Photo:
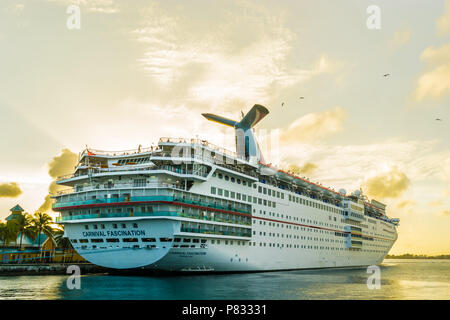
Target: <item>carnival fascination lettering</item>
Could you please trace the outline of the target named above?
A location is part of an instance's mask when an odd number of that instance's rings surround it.
[[[81,234],[85,237],[92,237],[111,236],[140,236],[145,235],[145,231],[143,230],[120,230],[116,231],[85,231]]]

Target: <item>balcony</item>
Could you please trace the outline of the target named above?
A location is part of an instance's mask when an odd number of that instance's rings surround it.
[[[90,173],[86,172],[77,172],[57,177],[56,181],[60,182],[74,178],[78,178],[82,179],[91,177],[90,178],[103,175],[111,175],[113,176],[117,174],[141,174],[145,173],[150,174],[155,174],[162,173],[166,172],[170,174],[180,176],[184,175],[203,178],[204,181],[208,173],[195,170],[187,170],[173,166],[165,165],[161,166],[149,165],[144,166],[135,167],[133,166],[115,167],[105,168],[95,167],[88,169]]]
[[[153,212],[137,212],[131,213],[127,212],[115,213],[107,213],[93,214],[79,215],[63,216],[55,218],[57,223],[58,223],[76,220],[95,219],[111,218],[130,217],[178,217],[194,219],[201,221],[219,222],[242,226],[243,227],[251,227],[251,221],[237,221],[233,219],[220,219],[213,217],[203,217],[196,215],[190,215],[176,211],[157,211]],[[183,231],[186,232],[191,232],[189,231]],[[225,235],[229,235],[224,233],[223,233]]]
[[[182,227],[180,230],[181,232],[196,233],[210,234],[221,235],[231,236],[246,237],[251,237],[251,234],[250,230],[247,232],[239,232],[223,231],[213,230],[201,228],[190,228]]]
[[[160,201],[178,203],[182,203],[188,206],[193,206],[204,207],[207,211],[208,207],[212,211],[216,211],[221,210],[251,215],[251,209],[250,205],[237,203],[225,205],[218,203],[216,199],[212,198],[208,199],[206,198],[193,198],[190,194],[186,193],[187,196],[183,196],[183,193],[173,195],[138,196],[136,197],[120,197],[97,199],[82,199],[75,201],[61,201],[53,204],[53,209],[80,206],[93,205],[97,204],[102,207],[106,204],[112,204],[110,205],[118,204],[122,205],[126,204],[133,205],[133,203],[146,202],[162,202]]]

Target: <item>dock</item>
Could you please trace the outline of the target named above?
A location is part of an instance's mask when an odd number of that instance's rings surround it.
[[[82,274],[106,273],[110,270],[93,264],[87,263],[74,263],[70,264],[66,263],[47,263],[39,264],[33,263],[35,264],[0,264],[0,276],[37,275],[69,275],[72,273],[67,273],[67,268],[71,265],[75,265],[79,266]]]

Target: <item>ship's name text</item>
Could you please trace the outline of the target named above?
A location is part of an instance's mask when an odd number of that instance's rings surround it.
[[[90,237],[119,236],[141,236],[145,235],[145,230],[119,230],[115,231],[85,231],[81,234],[85,237]]]

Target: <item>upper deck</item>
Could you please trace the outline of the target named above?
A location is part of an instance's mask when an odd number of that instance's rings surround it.
[[[377,201],[369,202],[367,198],[351,195],[347,195],[311,181],[305,177],[300,177],[292,173],[261,162],[255,164],[240,157],[235,153],[200,139],[169,138],[165,137],[159,140],[158,145],[154,147],[120,151],[106,151],[87,149],[82,152],[79,157],[79,162],[73,174],[58,177],[57,184],[73,187],[82,184],[89,184],[93,179],[102,180],[103,184],[117,177],[128,176],[164,175],[172,177],[176,180],[184,180],[184,188],[188,181],[205,182],[216,169],[244,177],[250,181],[271,185],[294,194],[307,196],[311,198],[343,207],[349,206],[348,218],[358,220],[358,214],[370,216],[381,220],[390,221],[385,214],[385,206]],[[72,190],[65,190],[59,194],[67,194]],[[360,208],[356,207],[360,201]],[[88,186],[83,190],[89,190]],[[350,208],[354,211],[352,215]]]

